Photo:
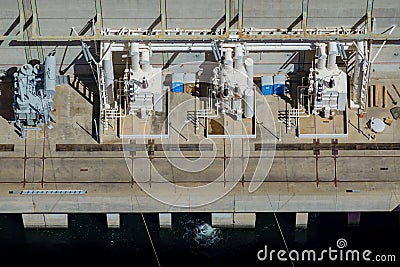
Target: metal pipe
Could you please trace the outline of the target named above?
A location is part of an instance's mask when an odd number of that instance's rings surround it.
[[[235,69],[243,71],[244,70],[243,61],[243,54],[244,56],[243,46],[241,45],[237,45],[235,48]]]
[[[253,86],[254,68],[254,63],[252,58],[246,58],[245,62],[245,66],[247,74],[247,83],[249,88],[252,88]]]
[[[327,69],[332,70],[336,68],[337,68],[336,62],[336,58],[338,54],[337,45],[337,43],[335,42],[329,42],[328,51],[329,49],[328,58],[328,62]]]
[[[113,95],[109,95],[114,93],[114,74],[113,70],[112,53],[111,49],[107,49],[112,44],[108,43],[105,43],[104,47],[105,53],[103,62],[104,76],[104,88],[103,97],[104,95],[103,103],[108,109],[108,104],[111,104],[109,103],[114,101],[113,100]],[[111,101],[107,98],[112,98],[112,101]]]
[[[149,46],[145,44],[139,44],[139,50],[146,49],[151,49],[152,52],[179,51],[184,52],[201,52],[212,51],[212,49],[208,43],[175,43],[172,42],[168,43],[154,43]],[[246,51],[251,52],[276,51],[308,51],[313,50],[313,44],[309,43],[246,43]],[[120,51],[125,51],[126,47],[124,43],[114,43],[111,49],[113,52]],[[239,44],[235,43],[224,43],[221,48],[226,51],[228,49],[234,48]],[[346,48],[349,46],[345,46],[345,50]]]
[[[149,50],[144,50],[141,55],[142,56],[141,59],[142,67],[143,71],[148,72],[150,71],[152,67],[151,68],[150,61],[150,55]]]
[[[231,48],[227,48],[224,53],[225,57],[225,61],[224,61],[226,66],[234,67],[233,66],[232,51],[232,49]]]
[[[318,54],[317,70],[318,69],[325,69],[326,67],[326,57],[327,59],[326,50],[326,44],[324,43],[319,43],[318,45],[317,43],[318,50],[317,48]]]

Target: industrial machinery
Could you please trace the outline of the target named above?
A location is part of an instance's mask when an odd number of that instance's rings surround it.
[[[250,58],[246,58],[243,64],[244,54],[244,49],[242,45],[237,45],[235,48],[235,66],[233,66],[232,53],[233,51],[230,47],[225,49],[223,62],[213,70],[213,76],[211,82],[212,86],[212,90],[210,95],[213,99],[217,99],[216,104],[218,109],[223,113],[232,115],[237,120],[242,120],[243,116],[246,118],[251,118],[254,116],[255,96],[253,81],[253,60]]]
[[[328,49],[328,56],[326,53],[326,43],[320,43],[316,44],[317,48],[317,63],[315,68],[310,69],[308,94],[313,96],[312,105],[312,113],[327,119],[332,118],[336,112],[345,111],[347,104],[347,76],[344,70],[339,69],[336,63],[336,58],[338,54],[337,42],[329,42]]]
[[[144,49],[141,53],[141,67],[139,63],[139,48],[138,43],[132,43],[131,48],[132,68],[126,68],[124,72],[124,90],[128,97],[128,102],[129,114],[133,114],[143,119],[146,118],[149,113],[153,111],[162,112],[163,107],[162,102],[163,87],[162,84],[162,73],[161,68],[153,68],[150,64],[150,52],[148,49]]]
[[[44,65],[42,64],[26,64],[21,67],[14,74],[13,80],[14,98],[13,108],[14,110],[15,121],[21,132],[20,137],[25,139],[26,130],[36,130],[41,129],[34,126],[40,126],[44,124],[50,129],[52,128],[51,122],[55,122],[53,111],[54,111],[54,97],[56,93],[56,58],[53,52],[46,57]]]

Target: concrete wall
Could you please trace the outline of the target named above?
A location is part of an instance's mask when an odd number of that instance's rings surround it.
[[[309,0],[308,13],[308,27],[320,27],[318,28],[337,26],[352,26],[366,14],[367,4],[367,0],[353,0],[349,1],[347,0],[325,1],[313,0]]]
[[[79,32],[86,24],[89,20],[94,18],[96,14],[95,9],[95,1],[67,0],[69,1],[57,0],[52,0],[50,5],[48,0],[37,0],[37,8],[40,32],[41,35],[70,35],[71,27],[73,27]],[[90,29],[86,34],[90,34]]]
[[[159,16],[160,10],[160,0],[137,0],[133,1],[129,0],[102,0],[103,17],[103,21],[104,27],[119,28],[125,27],[134,29],[138,28],[147,29],[153,24]],[[160,23],[153,29],[160,29]]]
[[[274,1],[246,0],[243,5],[243,24],[246,29],[251,27],[258,28],[286,28],[301,15],[302,4],[301,1],[284,0]]]
[[[37,6],[40,31],[41,35],[70,35],[70,27],[75,27],[79,32],[95,15],[95,0],[72,0],[68,1],[58,0],[49,1],[45,0],[37,0]],[[147,29],[153,25],[154,29],[160,29],[160,0],[101,0],[104,27],[119,28],[123,27]],[[167,0],[167,28],[211,28],[215,25],[219,28],[224,28],[225,0],[206,0],[202,1],[190,0]],[[277,1],[245,0],[243,8],[243,23],[245,28],[286,28],[294,22],[301,14],[302,0],[281,0]],[[352,26],[365,14],[367,0],[357,0],[351,1],[309,0],[308,15],[308,27],[347,26]],[[400,2],[396,0],[376,1],[372,15],[376,18],[377,32],[381,32],[392,25],[400,24]],[[19,66],[27,61],[27,50],[22,42],[0,41],[0,67]],[[2,0],[0,14],[0,34],[16,34],[19,30],[19,24],[16,20],[19,14],[17,0]],[[290,54],[280,53],[259,54],[255,53],[250,56],[255,60],[255,73],[259,75],[276,72],[288,58]],[[66,42],[42,42],[44,55],[57,46],[57,62],[65,67],[72,63],[80,51],[80,42],[70,43],[63,61],[63,54],[66,47]],[[374,72],[393,72],[399,70],[398,49],[396,45],[385,47],[373,66]],[[189,54],[180,53],[174,60],[173,64],[204,59],[204,54],[193,53]],[[174,53],[164,54],[154,54],[152,61],[161,65],[167,61]],[[237,1],[231,0],[231,19],[237,15]],[[38,51],[33,45],[30,49],[33,58],[38,58]],[[71,68],[68,73],[73,73],[75,69]],[[233,23],[232,28],[236,27],[238,23]],[[82,60],[78,64],[86,64]],[[394,32],[399,32],[400,26]],[[294,27],[301,27],[300,23]],[[294,67],[290,64],[289,69]],[[376,46],[375,51],[380,47]]]

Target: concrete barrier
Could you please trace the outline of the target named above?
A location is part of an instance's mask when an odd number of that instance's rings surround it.
[[[43,214],[39,213],[37,214],[22,214],[23,224],[24,224],[24,228],[68,228],[68,215],[66,214]]]
[[[117,213],[107,213],[107,222],[108,228],[119,228],[120,226],[120,215]]]

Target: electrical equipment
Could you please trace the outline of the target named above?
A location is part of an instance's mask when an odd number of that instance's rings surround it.
[[[14,111],[15,121],[18,125],[21,131],[21,138],[25,138],[26,133],[25,131],[30,129],[33,126],[40,126],[44,124],[50,129],[52,128],[51,122],[55,122],[53,111],[54,111],[54,97],[56,93],[56,58],[54,53],[46,57],[45,64],[34,64],[36,65],[26,64],[19,68],[17,72],[14,73],[13,81],[14,93],[14,101],[13,105]]]

